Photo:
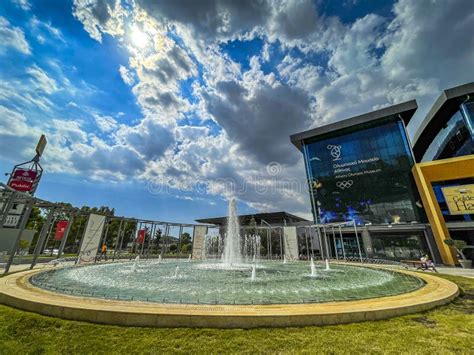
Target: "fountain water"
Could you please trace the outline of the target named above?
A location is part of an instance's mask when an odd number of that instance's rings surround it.
[[[140,257],[138,254],[137,257],[136,257],[132,266],[132,272],[136,272],[137,270],[138,264],[138,260],[139,262]]]
[[[162,259],[162,257],[160,254],[158,258],[158,263],[161,263]]]
[[[330,271],[329,260],[327,259],[325,259],[325,271]]]
[[[179,266],[176,266],[174,274],[174,278],[178,278],[179,274]]]
[[[251,281],[255,281],[256,279],[256,266],[254,265],[252,266]]]
[[[311,270],[311,277],[315,277],[317,276],[316,271],[316,269],[314,261],[312,257],[311,258],[310,264]]]
[[[227,228],[227,233],[226,238],[224,242],[224,251],[222,255],[222,260],[224,264],[229,266],[240,263],[242,259],[241,252],[240,230],[238,218],[236,208],[236,202],[234,198],[229,201],[229,206]]]
[[[286,264],[287,262],[285,254],[283,257],[283,264]]]
[[[191,262],[192,258],[192,255],[190,254],[189,253],[188,262]]]

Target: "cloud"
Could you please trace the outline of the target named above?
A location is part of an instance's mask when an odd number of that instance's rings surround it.
[[[131,86],[134,84],[135,80],[133,74],[124,66],[120,65],[119,70],[122,79],[127,85]]]
[[[38,91],[43,92],[49,95],[59,90],[56,80],[50,77],[44,70],[40,68],[36,65],[34,65],[27,69],[26,73],[31,76],[31,83]]]
[[[102,41],[102,33],[106,33],[112,35],[120,35],[124,33],[124,26],[123,21],[125,13],[121,5],[120,0],[74,0],[73,7],[73,14],[79,21],[83,23],[85,29],[92,38],[100,42]]]
[[[455,85],[473,78],[468,68],[472,66],[474,54],[474,40],[472,34],[472,28],[474,28],[474,2],[469,0],[451,1],[446,2],[442,1],[433,2],[400,0],[394,7],[394,12],[396,16],[390,24],[383,42],[387,49],[382,57],[382,67],[390,78],[401,78],[406,79],[412,77],[423,79],[435,78],[445,87]]]
[[[32,16],[30,20],[30,25],[32,29],[37,35],[38,40],[41,44],[45,43],[46,39],[45,37],[46,35],[56,41],[58,40],[64,43],[66,42],[62,33],[60,30],[52,25],[51,22],[43,22],[39,20],[36,16]]]
[[[25,11],[29,11],[31,9],[31,5],[28,0],[12,0],[13,2],[14,3],[23,10]]]
[[[109,116],[105,116],[95,115],[95,118],[97,125],[102,132],[110,132],[118,128],[118,124],[116,120],[113,118]]]
[[[275,161],[287,164],[293,164],[298,157],[297,152],[289,147],[288,138],[291,134],[307,127],[311,122],[311,98],[303,90],[280,83],[272,85],[261,81],[253,84],[250,88],[246,88],[245,84],[234,81],[224,81],[216,84],[216,90],[214,94],[203,93],[207,111],[226,132],[229,139],[238,144],[241,151],[248,155],[256,158],[259,163],[266,164]]]
[[[442,89],[472,80],[471,67],[474,50],[472,36],[474,3],[468,0],[450,1],[398,0],[387,18],[371,12],[349,21],[321,14],[318,1],[243,0],[164,1],[74,0],[73,13],[93,39],[101,42],[104,34],[110,35],[118,46],[128,52],[128,63],[118,68],[123,81],[131,87],[142,115],[131,123],[122,118],[118,124],[115,113],[82,107],[72,112],[86,116],[83,121],[67,120],[63,127],[54,113],[56,92],[83,93],[82,84],[68,82],[59,67],[30,65],[26,70],[28,78],[0,82],[0,104],[20,115],[14,122],[23,131],[32,107],[51,115],[50,124],[44,127],[52,136],[50,149],[67,160],[71,172],[98,179],[147,179],[161,185],[193,191],[195,200],[199,198],[198,186],[206,186],[206,193],[225,196],[235,195],[250,206],[262,210],[284,209],[292,212],[308,214],[310,207],[302,155],[289,141],[290,134],[414,98],[420,102],[417,117],[421,117]],[[246,44],[257,36],[261,45],[251,57],[224,49],[231,44]],[[36,25],[45,39],[55,38],[54,28],[48,23]],[[3,20],[0,28],[6,28],[10,37],[24,38],[23,32]],[[267,163],[280,163],[280,170],[276,176],[269,173]],[[132,29],[139,30],[145,41],[139,43],[133,38]],[[90,119],[100,132],[86,132]],[[66,102],[80,103],[77,97]],[[231,180],[235,189],[228,188]],[[51,159],[52,166],[60,165]],[[417,128],[411,124],[410,132]]]
[[[153,119],[145,119],[137,125],[132,127],[124,126],[116,133],[118,140],[120,143],[129,147],[139,154],[145,162],[158,159],[163,155],[167,148],[169,148],[174,141],[174,138],[168,130]]]
[[[0,42],[3,44],[0,48],[0,55],[8,47],[12,48],[22,53],[27,55],[31,54],[31,50],[29,45],[26,39],[23,31],[18,27],[11,26],[8,20],[0,16]]]

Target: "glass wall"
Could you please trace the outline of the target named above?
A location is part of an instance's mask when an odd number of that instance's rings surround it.
[[[375,258],[379,258],[395,260],[419,260],[424,255],[429,255],[432,261],[434,256],[431,256],[424,235],[396,235],[398,234],[390,235],[383,234],[385,235],[371,235],[373,254]]]
[[[422,162],[474,154],[474,101],[468,101],[459,106],[459,110],[454,113],[443,128],[438,133],[431,143],[422,159]]]
[[[415,204],[419,198],[411,172],[413,159],[403,122],[394,116],[336,131],[306,140],[303,146],[308,180],[315,219],[321,223],[356,220],[357,224],[368,223],[392,223],[420,221],[419,209]]]

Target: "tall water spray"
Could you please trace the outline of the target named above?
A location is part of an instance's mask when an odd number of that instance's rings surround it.
[[[311,273],[311,277],[315,277],[317,276],[315,264],[313,258],[311,257],[310,263]]]
[[[137,270],[138,264],[140,257],[138,254],[137,257],[135,259],[133,264],[132,265],[132,272],[136,272]]]
[[[330,271],[329,260],[327,259],[325,259],[325,271]]]
[[[235,199],[231,199],[229,202],[228,218],[227,225],[227,234],[224,243],[224,250],[222,256],[222,260],[224,264],[229,265],[240,263],[242,259],[241,251],[240,228],[237,213],[236,207],[236,203]]]

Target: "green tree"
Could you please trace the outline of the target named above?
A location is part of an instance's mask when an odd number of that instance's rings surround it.
[[[17,252],[18,254],[22,251],[27,249],[30,244],[31,243],[27,240],[21,239],[23,240],[20,240]]]

